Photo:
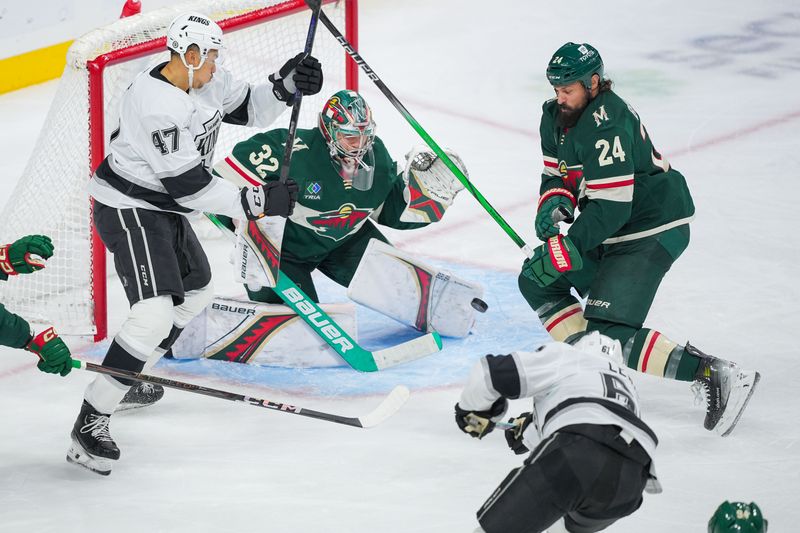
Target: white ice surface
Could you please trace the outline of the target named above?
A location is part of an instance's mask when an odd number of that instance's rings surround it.
[[[541,103],[552,94],[542,72],[552,52],[567,39],[597,45],[620,95],[636,106],[657,146],[688,179],[698,209],[690,247],[665,279],[647,322],[678,341],[689,339],[704,350],[762,371],[762,384],[732,437],[722,439],[702,429],[702,410],[692,406],[687,384],[638,376],[645,416],[661,439],[656,460],[665,493],[647,497],[640,510],[608,531],[665,533],[703,531],[713,509],[725,499],[759,502],[774,532],[794,532],[800,517],[795,500],[800,484],[796,341],[800,253],[797,169],[800,163],[800,62],[800,11],[795,1],[725,2],[721,0],[544,4],[533,2],[384,1],[361,0],[361,53],[437,142],[461,153],[476,186],[528,243],[537,244],[532,227],[541,161],[537,135]],[[0,348],[0,532],[406,532],[472,532],[475,511],[510,469],[522,461],[508,451],[500,434],[476,442],[457,431],[451,411],[472,360],[483,354],[529,347],[545,337],[540,324],[515,290],[521,252],[465,192],[440,224],[413,233],[387,232],[401,248],[486,283],[489,311],[479,319],[477,334],[464,341],[446,340],[442,354],[374,375],[360,375],[345,368],[301,371],[205,362],[157,365],[154,373],[351,416],[367,413],[394,384],[404,383],[413,391],[409,403],[386,423],[369,430],[344,427],[176,391],[148,411],[114,416],[111,430],[123,453],[110,478],[102,478],[64,462],[70,430],[90,374],[75,372],[66,379],[38,373],[27,353]],[[52,82],[0,96],[0,184],[8,192],[22,171],[56,85]],[[361,79],[363,92],[373,107],[381,135],[397,159],[418,140],[410,127],[368,80]],[[405,328],[360,310],[359,319],[368,348],[411,338]],[[219,293],[241,294],[230,281],[223,241],[209,242]],[[109,275],[112,308],[126,307],[117,278]],[[341,299],[344,293],[321,280],[322,298]],[[115,331],[125,314],[113,311],[110,328]],[[82,349],[89,359],[101,356],[101,347]],[[527,408],[517,401],[511,411]]]

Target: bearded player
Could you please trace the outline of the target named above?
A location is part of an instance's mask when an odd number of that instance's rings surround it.
[[[636,111],[612,91],[612,81],[603,77],[603,62],[597,50],[590,45],[569,42],[557,50],[547,66],[547,76],[557,96],[544,104],[540,128],[544,167],[535,224],[537,236],[545,242],[524,265],[519,280],[520,290],[554,339],[567,341],[584,331],[598,331],[621,342],[627,366],[642,372],[679,381],[695,382],[695,391],[708,402],[704,426],[725,437],[733,430],[760,377],[758,372],[744,370],[734,363],[705,354],[687,342],[683,346],[643,324],[663,277],[689,244],[689,224],[696,212],[684,176],[672,167],[655,148]],[[587,299],[585,309],[569,290],[574,289]],[[560,235],[560,221],[572,222],[567,235]]]

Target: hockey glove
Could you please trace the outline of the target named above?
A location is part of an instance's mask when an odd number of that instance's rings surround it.
[[[549,238],[542,246],[536,248],[533,256],[525,261],[522,268],[522,275],[536,283],[541,287],[549,286],[559,278],[564,272],[580,270],[583,266],[581,257],[575,246],[567,236],[557,235]]]
[[[40,360],[37,366],[39,370],[48,373],[59,374],[62,376],[69,374],[72,368],[72,360],[69,348],[51,326],[32,338],[27,345],[25,349],[38,355]]]
[[[298,196],[299,187],[293,179],[287,179],[285,183],[278,181],[270,181],[262,185],[242,188],[240,192],[241,203],[247,220],[256,220],[266,216],[281,216],[286,218],[292,215]]]
[[[304,96],[316,94],[320,91],[323,83],[323,75],[320,62],[316,58],[300,53],[285,63],[279,71],[270,75],[269,80],[273,85],[273,93],[278,100],[285,102],[287,106],[291,106],[294,102],[295,91],[299,90]]]
[[[482,411],[468,411],[461,408],[458,403],[455,406],[455,419],[458,426],[463,432],[468,434],[473,437],[480,439],[493,430],[497,422],[501,420],[508,408],[508,402],[506,398],[501,397],[493,403],[489,409]]]
[[[19,239],[12,244],[0,246],[0,269],[7,276],[32,273],[45,267],[44,261],[52,257],[54,248],[50,238],[43,235],[29,235]]]
[[[574,195],[566,189],[559,188],[549,190],[542,194],[539,200],[535,222],[535,229],[537,237],[543,241],[551,237],[559,234],[558,222],[563,221],[570,223],[574,221],[574,209],[576,205],[576,201]]]
[[[514,427],[506,429],[504,433],[507,442],[510,449],[517,455],[523,454],[529,452],[523,441],[523,434],[532,421],[532,413],[527,412],[521,414],[516,418],[509,419],[508,422],[515,425]]]

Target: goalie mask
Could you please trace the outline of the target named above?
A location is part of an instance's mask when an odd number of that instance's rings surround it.
[[[319,128],[326,141],[333,163],[339,167],[341,176],[346,184],[358,190],[365,191],[371,189],[374,172],[374,157],[372,151],[372,145],[374,141],[376,124],[372,118],[372,112],[363,97],[354,91],[343,90],[334,94],[325,104],[319,116]]]

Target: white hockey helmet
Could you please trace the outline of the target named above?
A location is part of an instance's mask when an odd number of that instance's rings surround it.
[[[203,14],[196,12],[187,12],[176,17],[170,24],[167,30],[167,48],[179,54],[184,64],[190,71],[198,69],[203,65],[210,50],[215,49],[219,51],[223,48],[223,33],[218,24]],[[185,54],[191,45],[197,45],[202,60],[197,67],[192,67],[186,63]]]
[[[574,347],[584,352],[589,353],[607,358],[622,366],[623,363],[623,350],[620,342],[607,336],[603,335],[596,331],[593,331],[585,334],[572,344]]]

